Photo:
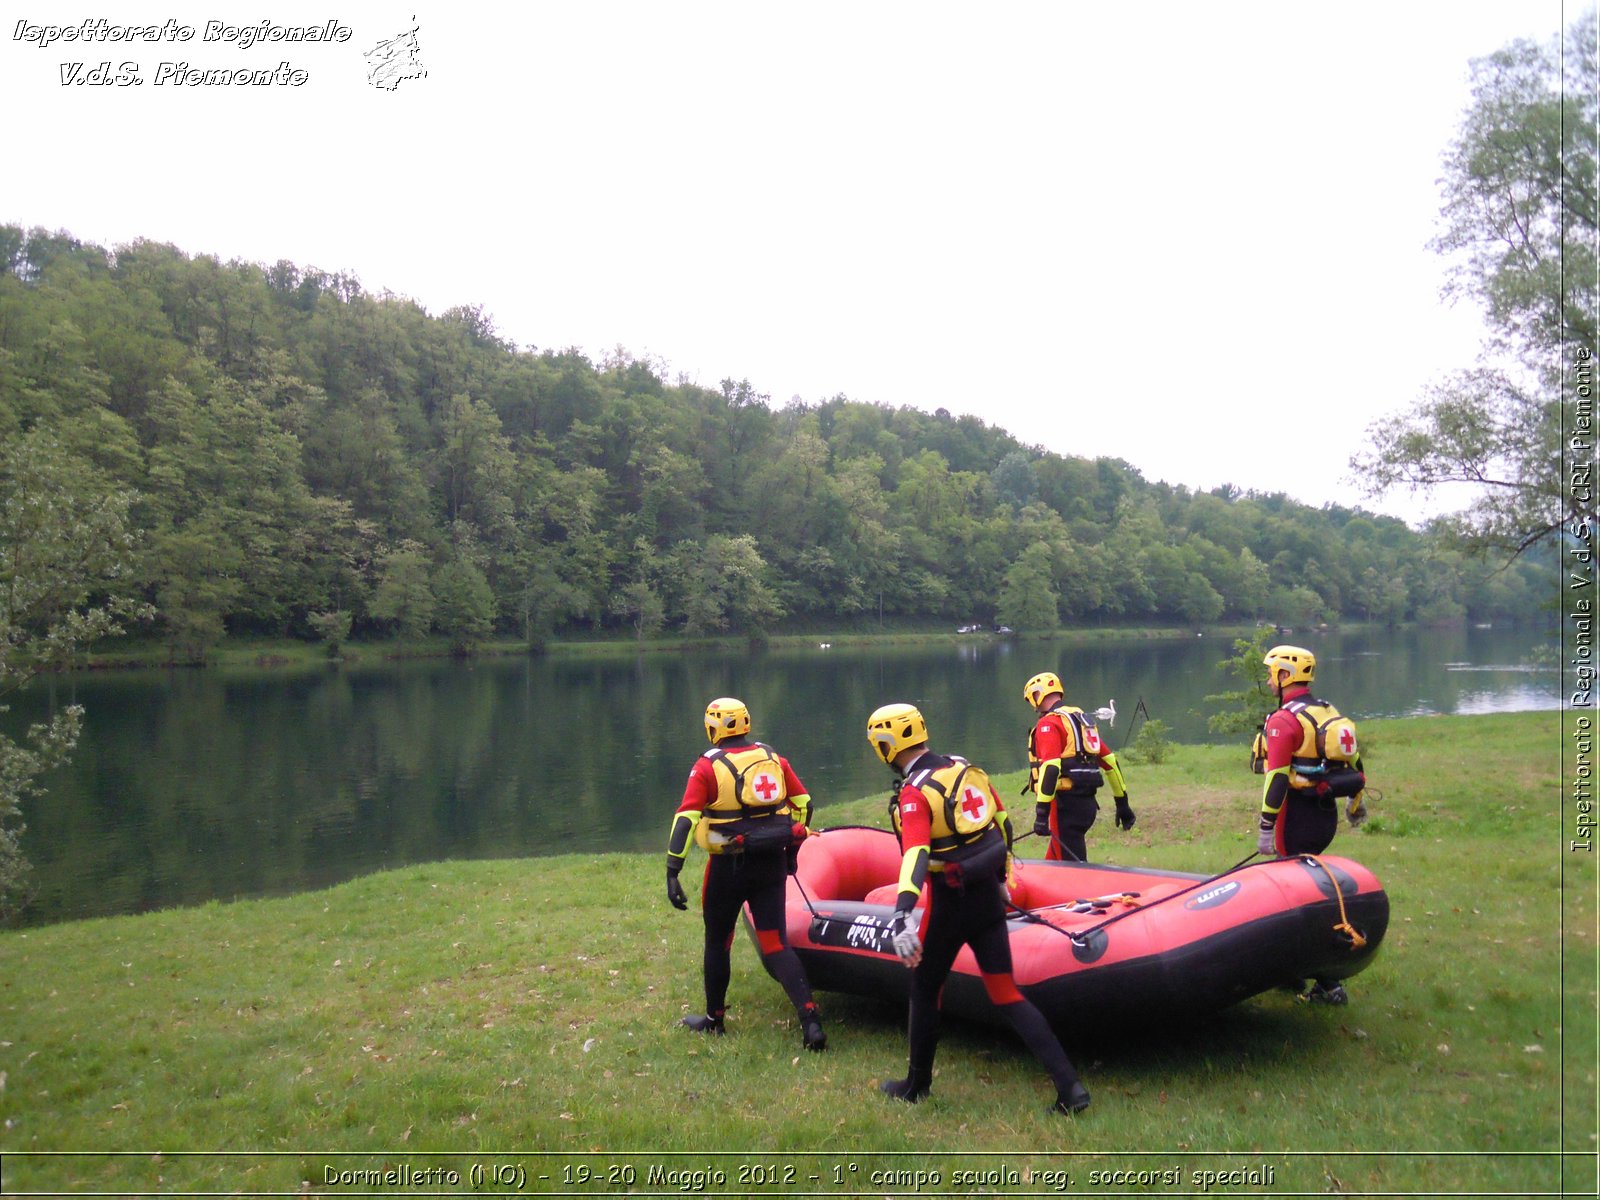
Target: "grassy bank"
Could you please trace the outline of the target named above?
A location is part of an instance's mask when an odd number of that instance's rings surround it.
[[[882,1100],[875,1083],[904,1069],[903,1012],[876,1002],[823,993],[832,1046],[825,1055],[802,1055],[791,1010],[743,937],[735,944],[728,1037],[710,1042],[673,1027],[699,1004],[699,919],[666,906],[659,854],[435,864],[377,875],[314,894],[0,933],[0,1191],[328,1193],[450,1191],[471,1192],[473,1166],[489,1171],[480,1194],[624,1192],[650,1193],[912,1195],[917,1171],[941,1173],[923,1194],[1045,1194],[1071,1173],[1071,1190],[1128,1194],[1093,1181],[1091,1171],[1147,1172],[1138,1195],[1195,1194],[1199,1171],[1239,1171],[1233,1193],[1552,1193],[1595,1183],[1594,865],[1563,856],[1558,714],[1372,722],[1369,761],[1384,798],[1365,830],[1342,830],[1332,850],[1371,865],[1389,890],[1394,919],[1378,962],[1354,981],[1348,1009],[1306,1009],[1284,993],[1257,998],[1198,1028],[1066,1041],[1094,1095],[1094,1107],[1073,1121],[1044,1114],[1049,1085],[1009,1035],[947,1022],[932,1100],[912,1109]],[[1137,766],[1137,828],[1122,834],[1106,820],[1091,833],[1091,852],[1110,861],[1219,872],[1253,849],[1257,786],[1237,748],[1179,746],[1166,764]],[[879,798],[825,809],[821,824],[882,823]]]

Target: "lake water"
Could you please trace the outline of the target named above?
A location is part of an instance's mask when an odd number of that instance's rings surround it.
[[[35,923],[322,887],[371,871],[438,859],[531,856],[576,850],[661,850],[690,765],[706,746],[701,719],[707,700],[730,693],[747,701],[760,736],[789,757],[821,808],[888,788],[889,774],[864,741],[865,717],[882,702],[909,701],[923,707],[936,747],[964,755],[998,773],[1023,767],[1030,715],[1020,688],[1038,670],[1058,671],[1071,701],[1090,710],[1116,699],[1119,719],[1101,731],[1118,750],[1135,731],[1138,701],[1180,741],[1207,742],[1204,696],[1237,686],[1217,666],[1232,651],[1229,637],[1074,644],[978,639],[919,647],[782,649],[754,655],[730,652],[361,664],[293,671],[225,669],[81,673],[43,681],[14,701],[4,727],[12,731],[67,702],[87,707],[86,729],[72,765],[48,778],[48,795],[28,806],[23,848],[35,866],[36,898],[26,920]],[[1532,668],[1529,657],[1554,639],[1549,630],[1470,629],[1332,632],[1302,639],[1318,653],[1320,691],[1355,718],[1560,708],[1556,667]]]

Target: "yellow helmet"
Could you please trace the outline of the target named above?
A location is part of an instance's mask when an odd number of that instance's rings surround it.
[[[891,763],[900,752],[910,747],[925,743],[928,739],[927,727],[923,716],[915,706],[903,702],[878,707],[869,717],[867,728],[868,740],[884,763]]]
[[[1267,650],[1263,661],[1269,672],[1269,681],[1276,686],[1277,682],[1273,677],[1278,669],[1286,670],[1290,673],[1283,686],[1298,683],[1310,684],[1314,678],[1316,661],[1313,653],[1307,649],[1290,645],[1279,645]]]
[[[1042,672],[1032,677],[1025,685],[1023,695],[1030,704],[1037,708],[1043,698],[1053,693],[1064,694],[1064,688],[1058,675],[1052,672]]]
[[[705,727],[708,740],[714,745],[724,739],[749,733],[751,726],[751,719],[747,708],[742,701],[731,697],[725,697],[712,700],[705,710]]]

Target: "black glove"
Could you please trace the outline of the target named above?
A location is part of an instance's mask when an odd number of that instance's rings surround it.
[[[679,910],[686,910],[688,906],[687,898],[678,878],[679,870],[669,867],[667,871],[667,897],[673,907]]]
[[[1036,836],[1049,837],[1051,833],[1049,822],[1049,802],[1041,802],[1036,805],[1033,831]]]
[[[1115,816],[1115,823],[1118,828],[1124,830],[1130,830],[1135,824],[1136,818],[1130,804],[1126,792],[1123,796],[1114,798],[1116,811]]]

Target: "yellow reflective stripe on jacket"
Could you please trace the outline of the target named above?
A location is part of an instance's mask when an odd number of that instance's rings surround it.
[[[1292,785],[1292,773],[1290,767],[1284,766],[1267,772],[1264,783],[1261,813],[1265,816],[1276,818],[1281,808],[1288,790]],[[1274,782],[1279,783],[1279,793],[1274,804]]]
[[[913,898],[913,904],[919,897],[930,867],[930,852],[927,846],[918,845],[910,848],[903,855],[897,890],[897,897],[902,894],[910,894]]]
[[[1121,799],[1126,795],[1127,789],[1115,753],[1108,751],[1105,757],[1101,761],[1101,768],[1111,786],[1114,797]]]
[[[669,832],[669,843],[668,854],[670,858],[675,858],[681,863],[686,860],[688,846],[702,815],[698,810],[675,812]]]
[[[1034,763],[1030,771],[1030,786],[1040,800],[1052,799],[1058,790],[1061,776],[1064,769],[1063,759],[1058,758]]]
[[[809,826],[812,812],[812,800],[808,793],[800,793],[787,798],[787,802],[792,809],[796,820],[803,825]]]

